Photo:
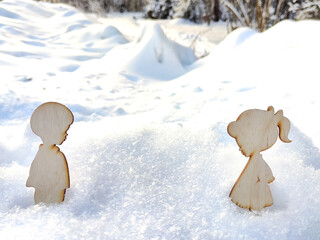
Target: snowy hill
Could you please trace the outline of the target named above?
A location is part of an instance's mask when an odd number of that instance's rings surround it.
[[[244,28],[232,32],[217,47],[209,48],[208,42],[198,40],[199,49],[210,49],[210,55],[199,60],[186,43],[195,39],[182,33],[170,37],[160,22],[129,18],[98,18],[83,13],[69,6],[24,0],[5,0],[0,2],[0,62],[1,70],[0,93],[0,239],[240,239],[320,239],[320,142],[318,82],[318,59],[320,52],[320,21],[284,21],[263,33]],[[282,109],[292,125],[289,137],[293,143],[287,144],[278,141],[274,147],[262,153],[277,179],[270,185],[275,205],[257,212],[241,209],[230,201],[229,192],[248,160],[241,154],[235,141],[227,134],[226,125],[235,120],[242,111],[253,108],[266,109],[271,105],[277,110]],[[75,115],[75,121],[68,132],[68,139],[61,147],[68,160],[72,188],[67,190],[65,202],[59,205],[33,205],[33,189],[24,187],[30,166],[41,141],[30,129],[29,120],[34,108],[46,101],[58,101],[68,106]],[[174,29],[195,29],[195,24],[176,21],[171,23]]]

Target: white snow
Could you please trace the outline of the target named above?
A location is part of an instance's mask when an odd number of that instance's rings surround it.
[[[320,42],[320,22],[315,20],[295,22],[285,20],[262,34],[244,27],[232,32],[216,47],[222,25],[200,26],[182,21],[152,21],[139,18],[114,16],[103,18],[85,14],[70,6],[25,0],[5,0],[0,2],[0,64],[1,68],[0,99],[0,239],[246,239],[319,239],[320,233],[320,113],[320,99],[318,95]],[[277,179],[270,185],[275,205],[254,213],[238,207],[228,198],[231,188],[248,160],[238,151],[237,143],[226,132],[227,123],[235,120],[242,111],[252,108],[267,109],[271,104],[276,110],[283,109],[284,115],[290,119],[292,126],[289,136],[293,143],[285,144],[279,140],[274,147],[262,153]],[[68,132],[68,140],[60,147],[68,159],[72,187],[67,190],[65,201],[59,205],[33,205],[34,190],[25,186],[30,165],[41,142],[32,132],[29,125],[30,116],[37,106],[46,101],[57,101],[68,106],[75,114],[75,121]],[[199,59],[204,53],[211,53],[206,57]]]

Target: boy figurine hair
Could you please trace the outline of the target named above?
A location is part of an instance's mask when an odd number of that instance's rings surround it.
[[[236,141],[240,149],[244,156],[250,157],[246,165],[238,179],[234,185],[230,193],[231,200],[240,207],[255,210],[260,210],[265,207],[273,205],[273,201],[269,185],[275,179],[270,168],[265,161],[264,161],[260,152],[268,149],[275,144],[278,134],[282,141],[288,143],[292,141],[288,139],[288,135],[290,128],[290,123],[288,119],[282,115],[284,111],[280,110],[274,115],[274,109],[271,105],[267,110],[267,111],[255,109],[248,110],[242,113],[235,122],[231,122],[228,126],[228,134],[237,140]]]
[[[65,106],[59,103],[53,102],[49,102],[41,105],[34,111],[31,117],[30,123],[32,131],[42,139],[43,143],[39,147],[39,149],[31,165],[29,175],[26,184],[27,187],[34,187],[35,189],[34,199],[36,204],[41,202],[46,203],[59,203],[63,201],[66,189],[70,187],[70,183],[68,165],[65,156],[55,144],[61,145],[65,140],[67,135],[66,133],[74,119],[72,112]]]

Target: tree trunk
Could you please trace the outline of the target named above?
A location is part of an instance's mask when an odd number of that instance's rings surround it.
[[[214,0],[213,9],[213,21],[218,22],[220,19],[220,1],[218,0]]]

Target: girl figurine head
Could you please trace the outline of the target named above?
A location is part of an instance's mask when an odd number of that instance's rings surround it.
[[[255,109],[248,110],[244,112],[240,115],[236,121],[232,122],[228,125],[228,131],[229,135],[235,138],[241,152],[247,157],[265,150],[270,148],[276,142],[278,135],[282,141],[288,143],[292,141],[288,139],[288,135],[290,128],[290,123],[288,119],[282,115],[284,111],[280,110],[274,115],[274,109],[271,105],[267,110],[267,111]]]
[[[74,120],[73,115],[69,109],[65,106],[59,103],[53,102],[49,102],[41,105],[34,111],[31,117],[30,124],[33,132],[40,137],[45,145],[58,145],[62,144],[65,140],[67,135],[67,131]]]

